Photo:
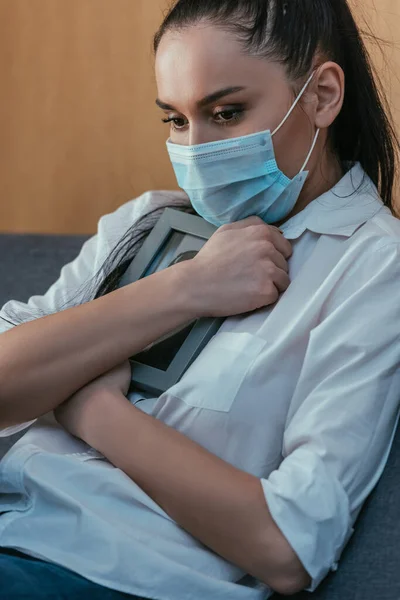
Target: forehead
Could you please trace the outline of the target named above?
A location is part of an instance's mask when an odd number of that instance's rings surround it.
[[[283,68],[271,61],[250,55],[244,51],[242,46],[235,36],[231,33],[209,25],[198,25],[178,31],[172,31],[165,34],[161,41],[156,57],[156,75],[159,98],[166,103],[175,105],[178,100],[182,102],[194,101],[215,91],[226,87],[235,86],[253,87],[258,85],[275,85],[283,83]]]

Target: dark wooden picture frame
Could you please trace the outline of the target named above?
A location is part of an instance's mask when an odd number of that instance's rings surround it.
[[[225,318],[199,318],[158,340],[130,359],[132,370],[131,389],[143,390],[159,395],[178,382],[184,373],[197,357],[213,335],[217,332]],[[183,260],[191,260],[211,236],[217,228],[200,217],[167,207],[150,234],[122,277],[118,287],[123,287]],[[168,343],[173,339],[173,344]]]

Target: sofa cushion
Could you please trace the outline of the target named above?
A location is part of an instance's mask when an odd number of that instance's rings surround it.
[[[83,244],[90,236],[66,235],[14,234],[0,234],[0,309],[8,300],[13,299],[25,302],[33,295],[43,294],[59,276],[62,266],[71,261],[78,255]]]

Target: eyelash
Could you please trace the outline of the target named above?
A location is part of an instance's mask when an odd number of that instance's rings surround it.
[[[243,118],[244,109],[233,109],[221,111],[215,114],[215,116],[226,114],[234,114],[235,116],[227,121],[223,121],[217,122],[218,125],[223,127],[228,126],[235,124]],[[184,118],[175,118],[171,117],[171,118],[162,119],[162,123],[171,123],[172,130],[178,131],[182,131],[185,127],[177,127],[174,121],[180,121]]]

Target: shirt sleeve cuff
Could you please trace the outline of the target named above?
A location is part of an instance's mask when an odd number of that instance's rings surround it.
[[[313,593],[329,572],[337,570],[339,559],[353,532],[350,515],[348,498],[339,481],[328,474],[320,458],[305,449],[300,448],[287,457],[281,464],[280,468],[272,472],[268,479],[260,479],[271,516],[300,560],[311,579],[311,585],[305,590]]]

